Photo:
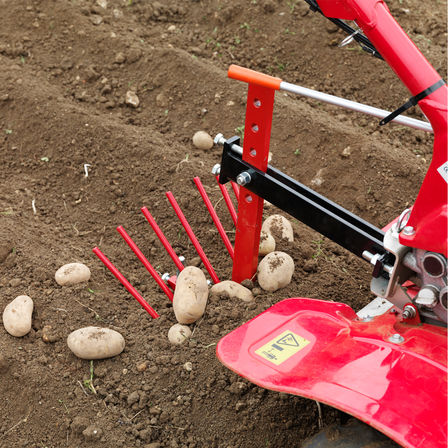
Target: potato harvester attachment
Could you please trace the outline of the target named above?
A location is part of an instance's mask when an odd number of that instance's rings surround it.
[[[413,95],[406,105],[392,113],[285,82],[279,79],[237,66],[229,67],[228,77],[248,83],[246,114],[243,147],[238,137],[226,139],[220,133],[214,141],[224,147],[220,166],[213,171],[236,228],[234,248],[229,240],[199,179],[195,177],[195,183],[233,261],[232,279],[239,282],[256,274],[264,198],[372,265],[371,291],[378,297],[357,313],[346,304],[305,298],[289,298],[278,303],[223,338],[217,345],[217,356],[225,366],[261,387],[302,396],[333,406],[363,421],[406,448],[442,448],[447,446],[447,233],[448,229],[447,90],[444,82],[393,18],[382,0],[306,0],[313,11],[318,11],[342,28],[369,53],[387,62]],[[269,165],[268,159],[274,98],[276,89],[298,94],[381,118],[381,125],[391,121],[434,134],[433,158],[414,205],[383,229],[379,229]],[[176,277],[167,275],[165,283],[123,228],[118,227],[119,232],[171,301]],[[168,191],[167,196],[214,283],[220,281],[172,194]],[[93,251],[154,318],[157,314],[102,253],[97,247]],[[144,207],[142,211],[180,272],[183,265],[148,210]],[[400,115],[402,111],[418,103],[429,122],[421,121]],[[230,181],[239,204],[236,213],[225,184]],[[346,21],[354,21],[359,30],[351,28]]]

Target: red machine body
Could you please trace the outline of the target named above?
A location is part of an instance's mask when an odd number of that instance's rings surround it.
[[[415,203],[407,225],[412,226],[415,231],[412,235],[400,235],[400,241],[403,245],[436,252],[447,255],[447,223],[448,215],[447,196],[448,192],[447,141],[447,102],[448,90],[446,84],[417,103],[432,125],[434,132],[434,145],[432,162]],[[319,4],[324,14],[329,17],[355,21],[409,90],[414,97],[440,80],[440,76],[410,39],[391,15],[385,3],[381,0],[319,0]]]
[[[293,297],[280,302],[223,338],[217,346],[217,356],[228,368],[258,385],[273,390],[299,395],[325,403],[350,414],[371,425],[405,447],[414,448],[442,448],[447,446],[447,327],[421,323],[419,317],[405,318],[400,307],[393,307],[383,314],[366,320],[360,319],[349,306],[339,303]],[[433,159],[406,224],[408,231],[399,233],[399,244],[447,256],[448,207],[447,202],[448,165],[447,158],[447,87],[443,85],[418,102],[434,131]],[[440,81],[440,77],[390,14],[382,0],[317,0],[321,10],[327,17],[354,20],[414,96]],[[279,89],[281,80],[263,75],[252,75],[231,67],[229,76],[249,83],[243,158],[265,172],[267,155],[272,103],[261,116],[254,106],[253,91],[259,96]],[[248,213],[249,203],[244,201],[245,190],[241,188],[237,228],[233,279],[237,281],[252,277],[255,273],[261,215],[257,195],[257,212]],[[413,285],[407,296],[413,299],[418,289]],[[259,141],[252,137],[261,129],[265,131]],[[244,257],[245,263],[235,264]],[[258,166],[254,163],[256,153]]]

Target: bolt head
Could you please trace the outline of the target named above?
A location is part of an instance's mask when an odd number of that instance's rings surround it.
[[[404,342],[404,338],[399,334],[397,333],[393,335],[389,338],[390,343],[391,342],[397,344]]]
[[[215,176],[220,174],[220,170],[221,166],[220,164],[215,164],[212,169],[211,172]]]
[[[214,139],[214,143],[223,145],[225,143],[225,139],[222,133],[218,133],[215,137]]]
[[[236,179],[237,184],[241,186],[244,186],[251,182],[251,177],[249,173],[244,171],[237,176]]]
[[[415,231],[414,227],[410,226],[405,226],[402,231],[403,234],[409,236],[414,235],[415,233]]]

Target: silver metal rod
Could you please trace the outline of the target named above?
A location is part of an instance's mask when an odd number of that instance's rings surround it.
[[[311,98],[327,103],[377,117],[382,119],[390,114],[388,111],[371,106],[366,105],[317,91],[282,81],[280,84],[280,90],[281,90]],[[420,130],[433,133],[431,123],[400,115],[391,121],[393,122]]]

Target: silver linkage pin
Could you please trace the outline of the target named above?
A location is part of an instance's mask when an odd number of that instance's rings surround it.
[[[349,44],[354,40],[354,36],[358,34],[359,32],[359,30],[356,30],[350,35],[343,39],[338,46],[339,47],[341,48]]]

